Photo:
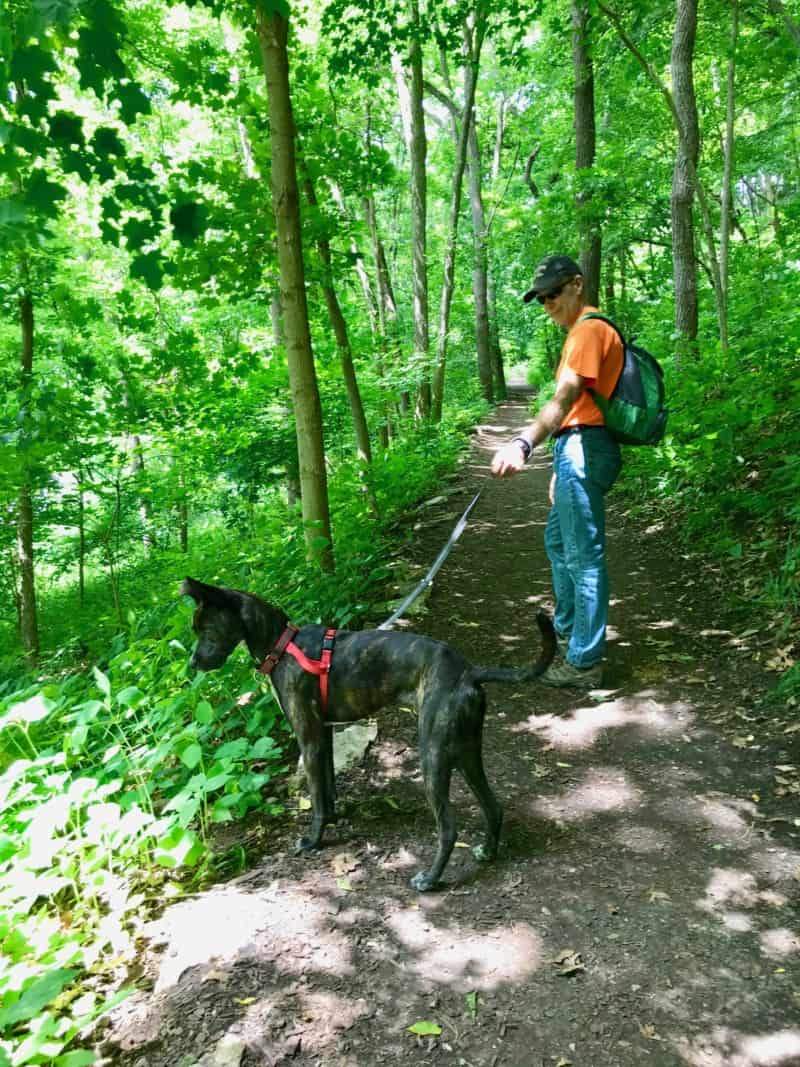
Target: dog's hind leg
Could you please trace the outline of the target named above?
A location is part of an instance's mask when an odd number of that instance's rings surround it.
[[[449,859],[456,841],[456,824],[453,809],[449,799],[449,792],[452,773],[452,768],[434,761],[433,765],[423,766],[426,793],[436,821],[438,839],[436,852],[431,868],[421,871],[411,879],[411,886],[420,892],[425,892],[435,888]]]
[[[456,841],[456,820],[449,796],[456,744],[451,730],[457,717],[447,705],[454,697],[450,697],[444,702],[438,697],[426,701],[420,709],[420,744],[421,762],[426,795],[435,819],[437,831],[437,849],[432,865],[428,870],[420,871],[411,881],[411,886],[421,892],[435,888],[449,859]]]
[[[491,862],[496,858],[503,819],[503,811],[486,778],[482,755],[482,732],[486,701],[485,694],[478,690],[474,697],[468,698],[464,705],[463,741],[459,766],[466,781],[480,804],[486,827],[485,841],[472,851],[480,862]]]

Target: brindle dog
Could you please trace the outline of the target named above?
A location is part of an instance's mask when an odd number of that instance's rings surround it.
[[[481,862],[496,858],[503,812],[487,781],[482,761],[482,733],[486,704],[482,683],[490,681],[522,684],[534,681],[550,664],[556,648],[553,624],[545,614],[537,615],[543,643],[538,663],[521,669],[474,666],[449,645],[415,633],[374,630],[337,632],[330,673],[327,713],[323,716],[318,677],[303,670],[290,654],[283,655],[271,675],[280,706],[289,719],[300,746],[310,789],[312,805],[311,832],[297,843],[300,850],[320,848],[325,825],[335,820],[335,791],[331,723],[349,723],[375,714],[388,705],[410,702],[418,709],[420,758],[426,794],[437,824],[438,846],[432,865],[412,878],[411,885],[420,892],[436,888],[456,841],[456,824],[449,798],[452,771],[458,768],[478,800],[486,825],[485,842],[474,851]],[[193,622],[198,641],[190,662],[192,667],[206,671],[220,667],[241,640],[261,665],[289,621],[283,611],[251,594],[186,578],[180,590],[198,603]],[[303,626],[293,640],[310,659],[319,657],[325,628],[319,625]]]

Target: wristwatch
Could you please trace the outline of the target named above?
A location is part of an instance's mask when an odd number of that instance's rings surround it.
[[[524,437],[518,436],[513,438],[511,443],[516,443],[522,448],[524,459],[527,462],[533,451],[533,447]]]

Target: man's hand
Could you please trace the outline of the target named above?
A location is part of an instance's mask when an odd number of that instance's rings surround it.
[[[525,465],[526,459],[523,448],[518,442],[513,441],[498,449],[493,458],[491,468],[493,474],[499,477],[511,476],[522,470]]]

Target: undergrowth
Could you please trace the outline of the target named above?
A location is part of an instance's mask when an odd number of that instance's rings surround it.
[[[374,462],[367,485],[356,463],[342,462],[330,487],[337,566],[335,576],[308,569],[300,517],[276,496],[258,511],[247,529],[206,522],[194,530],[190,553],[164,552],[136,560],[122,575],[123,618],[112,610],[101,574],[90,581],[76,639],[75,587],[56,582],[42,600],[43,631],[49,635],[43,667],[37,675],[26,673],[8,657],[0,692],[0,990],[0,1066],[40,1063],[76,1067],[93,1062],[92,1052],[80,1047],[80,1035],[125,992],[111,992],[107,954],[129,959],[146,902],[213,878],[220,858],[213,854],[214,827],[258,809],[262,819],[282,814],[285,804],[278,783],[287,768],[289,731],[270,692],[256,683],[247,654],[236,652],[219,672],[192,675],[189,671],[191,605],[177,595],[184,575],[254,591],[281,605],[298,622],[323,620],[337,626],[356,625],[366,613],[383,611],[391,564],[404,535],[400,519],[453,469],[481,404],[472,404],[440,426],[422,428],[398,441]]]

